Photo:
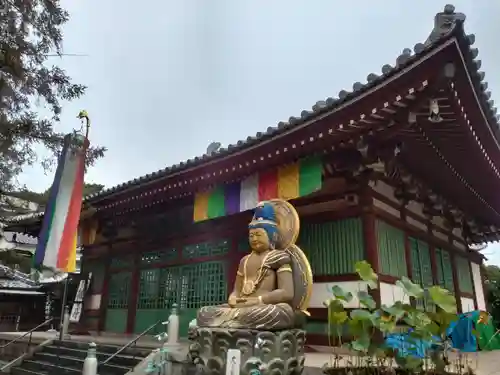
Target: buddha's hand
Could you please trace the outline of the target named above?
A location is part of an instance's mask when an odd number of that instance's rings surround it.
[[[244,298],[237,298],[236,301],[239,307],[240,306],[252,306],[261,305],[262,303],[262,299],[258,297],[248,297]]]
[[[236,307],[238,303],[237,301],[237,297],[235,295],[231,294],[228,299],[228,302],[229,306],[234,307]]]

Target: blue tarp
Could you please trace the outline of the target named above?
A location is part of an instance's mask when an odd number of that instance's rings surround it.
[[[464,314],[458,315],[458,320],[451,323],[447,330],[447,334],[451,339],[453,348],[457,349],[464,352],[477,352],[477,342],[476,337],[473,332],[474,328],[474,324],[479,318],[480,311],[474,311]]]
[[[424,358],[426,354],[432,347],[436,342],[439,342],[439,338],[435,337],[433,342],[421,340],[410,336],[410,331],[409,333],[395,334],[391,334],[386,337],[385,342],[386,346],[390,348],[394,349],[398,351],[398,355],[404,357],[409,356],[413,356],[419,358]]]
[[[478,320],[480,312],[476,311],[464,314],[460,314],[457,321],[452,322],[448,328],[446,333],[451,339],[453,348],[457,349],[464,352],[477,352],[477,346],[476,338],[473,332],[474,326],[474,322]],[[424,358],[430,348],[441,341],[439,337],[433,337],[433,341],[426,341],[410,337],[411,330],[407,333],[386,335],[385,343],[387,347],[397,350],[399,355],[405,357],[410,355],[419,358]]]

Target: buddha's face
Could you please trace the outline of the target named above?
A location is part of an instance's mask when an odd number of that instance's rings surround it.
[[[262,252],[268,250],[270,247],[270,242],[267,233],[264,229],[260,228],[253,228],[249,230],[249,242],[252,250],[258,252]]]

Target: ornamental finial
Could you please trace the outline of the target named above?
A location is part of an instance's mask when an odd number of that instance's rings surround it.
[[[446,4],[442,12],[437,13],[434,20],[434,27],[431,33],[425,43],[426,45],[431,44],[435,42],[440,38],[452,30],[457,24],[457,23],[464,22],[466,18],[465,14],[461,13],[455,13],[455,7],[450,4]]]

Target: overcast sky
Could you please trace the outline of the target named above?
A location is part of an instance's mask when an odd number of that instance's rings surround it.
[[[54,60],[78,82],[88,86],[87,96],[65,106],[59,130],[66,131],[79,126],[76,116],[80,109],[87,109],[92,120],[91,142],[107,146],[109,150],[104,159],[88,172],[87,181],[104,184],[109,187],[203,153],[210,141],[218,141],[226,146],[310,108],[315,102],[337,94],[342,89],[350,90],[355,81],[366,82],[366,76],[372,72],[379,74],[384,64],[393,64],[403,49],[424,41],[432,29],[434,15],[443,9],[445,3],[434,0],[409,1],[401,0],[271,0],[151,0],[140,3],[129,0],[62,0],[72,17],[64,31],[66,53],[89,55],[85,57],[66,57]],[[498,0],[461,0],[454,2],[456,10],[467,14],[466,31],[476,34],[476,45],[494,99],[500,100],[499,66],[500,4]],[[26,170],[20,180],[31,189],[41,191],[49,186],[54,176],[34,167]],[[492,246],[486,251],[493,261],[500,264],[500,246]]]

